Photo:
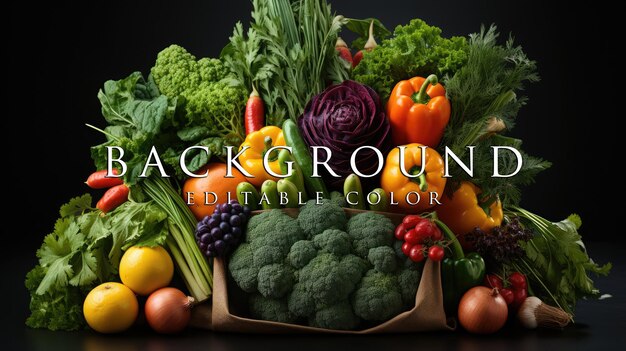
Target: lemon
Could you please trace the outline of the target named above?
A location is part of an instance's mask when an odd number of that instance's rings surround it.
[[[122,284],[114,282],[108,282],[100,285],[91,290],[84,301],[83,308],[83,314],[89,326],[96,331],[103,333],[114,333],[123,331],[129,328],[136,320],[138,313],[138,303],[135,294],[127,287]]]
[[[160,288],[168,286],[173,276],[174,268],[172,259],[166,250],[159,246],[155,247],[141,247],[135,246],[128,249],[124,254],[120,262],[119,273],[122,283],[128,287],[138,295],[145,296]]]

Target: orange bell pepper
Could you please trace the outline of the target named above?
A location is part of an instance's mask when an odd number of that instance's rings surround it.
[[[381,188],[388,193],[393,193],[393,199],[399,204],[395,205],[401,210],[405,212],[418,213],[433,207],[430,203],[430,192],[436,192],[438,199],[443,193],[446,182],[446,178],[444,178],[444,161],[437,151],[431,148],[426,148],[424,158],[424,172],[418,177],[414,178],[410,178],[404,175],[400,168],[400,149],[396,147],[389,152],[385,164],[381,177]],[[417,175],[422,167],[422,153],[421,144],[414,143],[405,146],[404,155],[404,169],[408,174]],[[411,202],[416,202],[417,195],[408,195],[413,192],[419,194],[421,200],[416,204],[407,203],[407,194]]]
[[[275,126],[266,126],[257,131],[248,134],[240,147],[240,150],[247,146],[250,147],[244,153],[239,156],[240,163],[244,169],[254,177],[246,177],[247,181],[259,188],[264,181],[270,179],[275,181],[279,180],[266,172],[263,163],[263,159],[266,152],[273,146],[286,146],[285,141],[283,137],[283,133],[281,129]],[[275,174],[282,174],[278,160],[278,155],[280,150],[276,150],[268,158],[268,166]]]
[[[418,143],[432,147],[436,147],[439,143],[450,118],[451,105],[445,96],[446,92],[435,75],[431,75],[426,78],[420,77],[415,77],[409,80],[404,80],[397,83],[392,92],[387,105],[387,112],[391,127],[392,140],[397,145],[403,145],[411,143]]]
[[[465,235],[471,232],[476,228],[479,228],[486,233],[490,233],[492,229],[500,225],[503,219],[503,211],[501,202],[498,198],[490,204],[488,209],[481,206],[478,196],[481,192],[479,188],[471,182],[463,181],[458,189],[453,193],[451,198],[446,195],[442,200],[442,205],[438,205],[435,209],[440,220],[444,222],[454,233],[465,249],[471,246],[464,238]]]

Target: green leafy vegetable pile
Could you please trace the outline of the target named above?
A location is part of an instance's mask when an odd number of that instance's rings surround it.
[[[413,19],[410,23],[404,26],[399,26],[395,29],[393,37],[382,41],[380,45],[370,52],[365,52],[362,60],[352,73],[352,78],[357,81],[373,88],[380,96],[383,101],[387,101],[393,88],[398,81],[420,76],[426,77],[430,74],[437,74],[440,78],[447,74],[452,74],[467,62],[467,52],[468,48],[467,41],[464,37],[453,37],[449,39],[441,37],[441,28],[430,26],[420,19]]]
[[[25,284],[31,295],[30,309],[32,313],[27,320],[27,325],[34,328],[47,328],[53,330],[75,330],[85,326],[82,310],[82,303],[89,290],[102,283],[109,281],[118,281],[118,269],[123,250],[133,245],[152,246],[164,244],[167,236],[167,215],[152,202],[139,203],[131,201],[124,204],[105,217],[100,216],[100,212],[91,207],[92,200],[89,193],[71,200],[60,208],[60,216],[54,227],[54,231],[46,236],[41,247],[36,253],[40,263],[27,274]]]
[[[311,97],[324,89],[328,82],[342,82],[348,78],[348,65],[336,55],[334,47],[339,31],[346,20],[342,17],[333,15],[329,4],[324,0],[311,0],[295,1],[283,0],[269,1],[253,0],[252,22],[246,34],[241,23],[237,23],[229,43],[222,52],[224,63],[233,74],[235,82],[250,91],[254,85],[265,103],[267,124],[281,126],[284,119],[289,118],[295,119],[302,114],[304,107]]]
[[[528,242],[522,242],[526,256],[520,260],[513,261],[510,265],[516,270],[525,273],[531,283],[532,293],[547,301],[552,301],[558,306],[572,315],[577,301],[583,298],[600,298],[600,291],[594,286],[589,274],[602,275],[606,276],[612,267],[610,263],[601,266],[594,262],[589,256],[578,232],[582,222],[579,216],[574,214],[562,221],[554,223],[528,211],[520,208],[513,208],[508,215],[516,215],[523,219],[525,224],[535,233],[535,237]]]
[[[551,163],[528,155],[521,150],[522,140],[500,135],[506,130],[512,129],[519,110],[526,102],[527,98],[521,94],[526,84],[538,81],[535,62],[529,59],[520,46],[515,46],[511,38],[503,45],[497,44],[498,34],[494,25],[487,30],[482,29],[480,33],[470,34],[467,61],[462,67],[445,79],[444,84],[452,106],[450,121],[441,144],[448,147],[463,160],[469,159],[467,146],[475,146],[474,155],[474,173],[471,177],[453,162],[451,169],[452,180],[448,190],[453,190],[461,181],[466,180],[473,182],[483,190],[482,197],[494,201],[497,195],[505,206],[519,204],[521,197],[520,186],[529,185],[538,173],[550,167]],[[523,162],[522,167],[514,177],[506,178],[492,177],[493,167],[493,152],[490,146],[512,146],[522,153]],[[517,167],[515,154],[504,151],[499,154],[500,174],[511,174]]]

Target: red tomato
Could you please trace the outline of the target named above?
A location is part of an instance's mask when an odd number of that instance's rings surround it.
[[[423,218],[418,215],[408,215],[403,219],[402,224],[404,224],[405,228],[409,229],[415,227],[417,224],[418,223],[424,220],[424,218]]]
[[[430,247],[428,253],[428,257],[433,261],[437,262],[442,260],[444,256],[444,251],[442,247],[437,245],[433,245],[435,246]]]
[[[420,262],[424,260],[424,249],[423,245],[418,244],[413,246],[410,250],[409,258],[413,261],[416,262]]]
[[[504,286],[501,278],[494,274],[487,274],[483,282],[483,285],[490,288],[497,288],[500,290],[502,290]]]
[[[419,222],[415,227],[415,231],[419,234],[419,238],[420,238],[422,242],[427,239],[432,239],[435,235],[435,230],[438,229],[434,223],[428,220],[426,220]]]
[[[413,245],[407,242],[404,242],[401,249],[402,249],[402,252],[408,257],[410,256],[410,252]]]
[[[397,226],[395,232],[395,236],[397,240],[404,241],[404,237],[406,232],[406,228],[405,228],[404,224],[401,223],[401,224]]]
[[[510,305],[515,309],[513,310],[517,310],[525,300],[527,297],[527,293],[526,289],[522,289],[518,290],[513,290],[514,300],[512,304]]]
[[[508,278],[509,281],[514,290],[526,290],[527,288],[527,283],[526,279],[524,275],[518,272],[513,272],[515,273],[510,274]]]
[[[408,243],[412,244],[413,245],[421,243],[419,234],[418,233],[415,229],[410,229],[412,230],[407,231],[405,235],[404,236],[404,240]]]
[[[499,292],[502,297],[503,297],[507,304],[507,305],[511,305],[514,301],[514,292],[507,288],[501,288],[503,289],[499,289]]]
[[[440,229],[436,226],[435,226],[433,234],[432,240],[437,241],[439,241],[443,239],[443,235]]]

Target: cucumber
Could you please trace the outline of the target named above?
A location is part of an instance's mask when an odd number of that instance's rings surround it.
[[[260,195],[256,188],[252,184],[248,182],[240,182],[236,188],[237,198],[238,201],[242,206],[245,205],[252,210],[259,210]],[[249,193],[247,197],[247,204],[245,201],[246,198],[244,192]]]
[[[280,208],[279,197],[277,187],[277,182],[273,180],[267,180],[262,184],[261,191],[262,207],[264,210],[271,209],[276,209]],[[263,199],[264,196],[267,200]]]

